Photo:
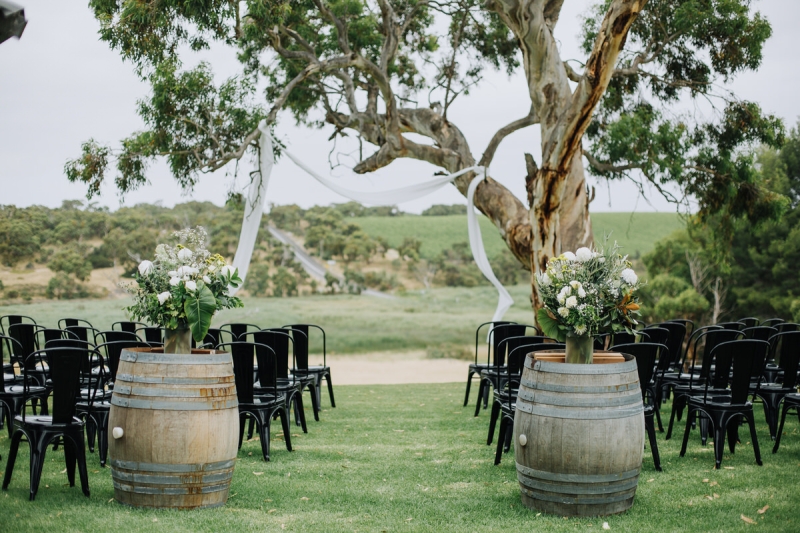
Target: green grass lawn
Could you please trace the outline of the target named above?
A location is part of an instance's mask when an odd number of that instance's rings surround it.
[[[400,245],[405,237],[414,237],[422,242],[421,253],[424,258],[431,258],[454,243],[468,241],[466,217],[461,215],[447,216],[427,216],[406,215],[399,217],[367,217],[350,219],[359,225],[371,236],[386,238],[390,246],[396,247]],[[610,241],[618,241],[624,252],[634,256],[649,252],[656,241],[683,227],[684,223],[676,213],[595,213],[591,215],[596,242],[600,245],[606,235],[610,235]],[[501,252],[505,246],[496,229],[486,217],[480,215],[479,220],[484,243],[488,257],[492,258]]]
[[[491,320],[497,301],[497,292],[491,287],[472,288],[443,288],[423,292],[409,292],[391,299],[351,295],[324,296],[320,295],[297,298],[245,298],[245,308],[225,311],[214,316],[213,325],[217,326],[227,322],[246,322],[268,327],[279,327],[287,324],[304,322],[317,324],[324,328],[328,337],[327,352],[341,354],[396,350],[424,349],[443,344],[467,345],[474,343],[475,329],[478,324]],[[88,320],[97,328],[103,330],[110,329],[112,322],[127,320],[123,307],[128,304],[128,299],[110,300],[50,301],[40,303],[0,306],[0,314],[22,314],[34,317],[40,324],[55,327],[60,318],[75,317]],[[508,288],[516,303],[506,314],[506,319],[529,323],[534,319],[529,302],[530,286],[520,285]],[[321,352],[321,341],[312,335],[312,351]]]
[[[337,408],[323,410],[320,422],[310,422],[308,435],[293,428],[294,452],[287,452],[279,436],[273,435],[271,463],[261,461],[258,441],[246,442],[239,453],[228,504],[224,508],[186,512],[141,510],[121,506],[114,501],[110,470],[100,468],[96,453],[88,455],[91,497],[83,497],[78,486],[67,488],[63,452],[49,450],[37,500],[28,502],[27,448],[23,443],[9,491],[0,494],[0,531],[18,532],[56,530],[60,532],[87,531],[121,532],[152,531],[220,532],[229,531],[409,532],[532,531],[571,532],[602,531],[603,521],[615,532],[744,531],[797,532],[800,528],[800,493],[796,490],[800,472],[800,428],[796,416],[787,421],[785,437],[778,455],[770,454],[771,445],[759,407],[756,415],[765,466],[756,466],[751,445],[743,441],[734,454],[725,453],[722,469],[715,472],[712,445],[703,447],[694,431],[686,457],[678,457],[680,438],[659,442],[664,472],[655,472],[647,449],[633,509],[623,514],[604,518],[567,519],[532,512],[520,504],[513,454],[505,455],[501,466],[493,466],[494,447],[485,446],[488,412],[474,419],[471,407],[461,407],[464,383],[437,385],[347,386],[337,387]],[[0,453],[6,458],[9,442],[6,432],[0,433]],[[744,523],[741,515],[758,522],[758,527]],[[764,515],[756,512],[769,506]]]

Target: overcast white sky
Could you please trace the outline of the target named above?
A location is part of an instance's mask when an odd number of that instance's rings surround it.
[[[79,155],[81,143],[90,138],[116,146],[119,140],[143,127],[135,111],[137,100],[147,95],[148,88],[97,35],[98,26],[84,0],[14,0],[24,6],[29,23],[22,38],[0,44],[0,204],[59,206],[64,199],[84,199],[85,186],[68,183],[63,172],[64,162]],[[800,81],[800,67],[796,54],[800,39],[797,30],[800,19],[799,0],[766,0],[753,3],[773,25],[773,36],[766,44],[762,69],[739,77],[731,87],[740,97],[757,101],[768,111],[783,117],[791,127],[800,116],[800,99],[796,98]],[[478,89],[456,101],[448,116],[465,134],[477,159],[496,129],[526,114],[529,104],[522,74],[509,78],[499,73],[490,73]],[[154,165],[149,174],[151,184],[125,197],[124,205],[159,201],[168,206],[190,199],[223,203],[229,188],[243,189],[249,168],[245,165],[237,183],[223,171],[203,176],[195,191],[186,195],[180,190],[164,165]],[[302,206],[347,201],[324,188],[285,158],[274,168],[267,200],[277,204],[297,203]],[[524,198],[524,152],[539,153],[538,128],[530,128],[509,136],[498,150],[490,173],[520,197]],[[428,164],[414,161],[399,161],[371,176],[354,176],[340,168],[333,172],[344,186],[358,190],[386,190],[429,178],[437,169]],[[289,117],[283,117],[277,131],[293,153],[300,155],[317,171],[328,175],[329,132],[295,127]],[[653,193],[651,205],[640,199],[632,185],[597,183],[598,195],[592,211],[670,211],[675,209]],[[578,17],[592,1],[567,0],[557,30],[564,58],[583,57],[577,51]],[[420,200],[400,205],[404,211],[418,212],[435,203],[466,203],[463,197],[451,186]],[[216,75],[227,76],[237,73],[235,58],[229,51],[210,55]],[[98,202],[115,210],[121,202],[110,180]]]

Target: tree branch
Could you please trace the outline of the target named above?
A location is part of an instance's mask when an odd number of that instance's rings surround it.
[[[567,61],[564,61],[563,64],[566,71],[567,77],[572,81],[577,83],[581,81],[582,76],[575,71]]]
[[[538,123],[539,119],[532,107],[527,116],[512,122],[499,129],[494,135],[487,146],[479,163],[482,166],[489,166],[494,157],[496,151],[502,141],[509,135],[514,132],[524,128]]]
[[[347,38],[347,31],[344,22],[337,18],[323,2],[322,0],[313,0],[314,3],[318,8],[324,17],[332,23],[333,23],[336,28],[337,34],[337,39],[340,49],[346,54],[350,54],[351,50]]]

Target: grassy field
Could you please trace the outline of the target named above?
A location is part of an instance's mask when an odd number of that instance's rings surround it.
[[[445,344],[467,345],[474,343],[475,329],[478,324],[491,320],[497,301],[497,292],[491,287],[472,288],[444,288],[421,292],[409,292],[390,299],[365,296],[344,295],[328,296],[308,296],[300,298],[244,298],[245,307],[216,314],[211,325],[217,326],[227,322],[243,322],[254,323],[263,327],[274,327],[301,322],[318,324],[326,330],[328,352],[341,354],[396,350],[423,349]],[[122,308],[129,303],[127,299],[104,300],[51,301],[38,303],[0,306],[0,316],[8,314],[20,314],[32,316],[41,324],[55,327],[60,318],[73,317],[89,320],[97,329],[108,330],[113,322],[128,319]],[[518,285],[508,289],[516,303],[506,314],[506,319],[530,323],[533,317],[529,302],[530,286]],[[321,352],[321,343],[312,335],[312,351]]]
[[[534,512],[520,505],[513,454],[505,455],[500,466],[493,466],[494,447],[486,447],[487,412],[474,419],[471,407],[462,408],[463,383],[437,385],[351,386],[337,388],[337,408],[323,410],[320,422],[310,422],[308,435],[294,427],[292,438],[295,451],[287,452],[278,434],[273,437],[271,463],[261,461],[258,441],[246,442],[239,453],[228,504],[224,508],[186,512],[142,510],[123,507],[114,501],[110,470],[100,468],[97,455],[88,455],[91,497],[85,498],[78,487],[66,486],[63,452],[49,450],[37,500],[28,502],[27,446],[22,445],[9,490],[0,495],[0,531],[26,532],[53,530],[65,533],[82,531],[129,532],[144,531],[185,532],[317,531],[322,532],[489,532],[530,531],[571,532],[602,531],[603,521],[615,532],[747,531],[794,532],[800,530],[800,493],[796,489],[800,464],[800,432],[796,416],[787,421],[785,437],[778,455],[773,455],[762,413],[756,410],[764,467],[755,465],[752,446],[743,442],[733,455],[725,453],[722,470],[714,471],[712,445],[702,447],[695,431],[686,456],[679,458],[679,438],[666,441],[658,435],[664,471],[654,471],[650,451],[646,450],[634,506],[625,514],[601,518],[568,519]],[[0,435],[0,452],[5,460],[10,444],[5,430]],[[758,523],[756,527],[743,521],[742,515]]]
[[[383,237],[394,247],[400,245],[405,237],[413,237],[422,241],[421,252],[424,258],[431,258],[454,243],[468,241],[466,217],[460,215],[431,217],[427,216],[405,215],[401,217],[367,217],[350,219],[373,237]],[[610,235],[610,240],[619,242],[624,252],[634,256],[649,252],[656,241],[683,227],[683,222],[676,213],[596,213],[591,215],[596,242],[600,245],[605,235]],[[480,216],[479,221],[487,255],[491,258],[501,252],[505,246],[496,229],[486,217]]]

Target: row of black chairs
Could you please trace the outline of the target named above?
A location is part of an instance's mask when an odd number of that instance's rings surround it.
[[[0,346],[9,356],[9,363],[4,365],[3,389],[0,393],[0,411],[5,412],[11,438],[11,446],[3,486],[4,490],[10,481],[19,444],[24,437],[31,445],[31,500],[36,496],[46,448],[53,441],[64,444],[70,485],[74,485],[74,468],[77,461],[84,493],[89,494],[85,468],[84,428],[92,451],[96,434],[99,442],[101,465],[105,464],[107,449],[107,425],[111,394],[121,351],[126,348],[159,346],[163,338],[147,343],[136,334],[142,332],[136,323],[117,323],[112,331],[100,332],[87,323],[59,323],[66,328],[61,330],[43,328],[27,317],[9,322],[1,317],[0,328],[15,336],[0,335]],[[317,326],[303,324],[269,330],[246,331],[258,326],[231,324],[210,331],[203,346],[231,350],[240,406],[240,448],[246,419],[255,420],[259,429],[264,460],[269,460],[269,420],[280,417],[287,449],[291,450],[289,423],[289,406],[294,406],[297,423],[307,432],[302,402],[302,389],[310,390],[315,419],[319,420],[320,380],[326,378],[331,404],[335,406],[329,367],[325,363],[326,332]],[[323,336],[323,366],[308,367],[308,328],[318,328]],[[89,339],[106,341],[95,345],[82,337],[73,328],[81,328]],[[53,415],[47,413],[48,399],[52,393]],[[288,352],[290,342],[293,364],[289,375]],[[12,371],[14,362],[22,374],[18,376]],[[34,408],[32,413],[27,412],[26,405]],[[298,359],[302,359],[306,365],[297,365]],[[28,345],[24,347],[18,338],[22,338]],[[42,414],[36,414],[37,404]],[[254,355],[259,364],[254,366]]]
[[[713,425],[717,468],[721,461],[725,429],[732,433],[731,417],[751,423],[751,432],[755,431],[752,421],[752,400],[743,399],[733,368],[739,369],[737,377],[751,372],[745,396],[761,399],[772,438],[776,440],[773,452],[777,451],[787,410],[798,409],[799,398],[796,392],[800,333],[796,324],[773,319],[760,324],[756,319],[746,319],[695,329],[692,321],[680,319],[645,327],[633,335],[625,333],[597,338],[595,348],[629,353],[637,359],[645,409],[645,424],[656,469],[661,470],[655,433],[655,418],[661,432],[660,405],[671,394],[675,394],[667,439],[671,436],[675,415],[680,420],[683,410],[690,407],[684,439],[700,414],[702,442],[707,440],[709,423]],[[524,358],[527,353],[559,347],[554,342],[539,335],[524,335],[534,326],[504,322],[490,322],[481,325],[476,332],[476,361],[470,365],[464,405],[468,403],[470,385],[474,374],[480,376],[480,386],[475,415],[479,413],[481,402],[486,406],[489,387],[495,389],[487,445],[492,443],[496,420],[500,417],[500,431],[494,463],[499,464],[502,450],[509,451],[511,434],[506,430],[513,421],[514,404]],[[487,363],[478,363],[477,357],[481,328],[488,325]],[[782,402],[783,410],[778,429],[778,410]],[[754,440],[757,463],[762,463]],[[716,359],[721,361],[720,372],[716,372]],[[734,450],[736,443],[729,438],[730,450]]]

